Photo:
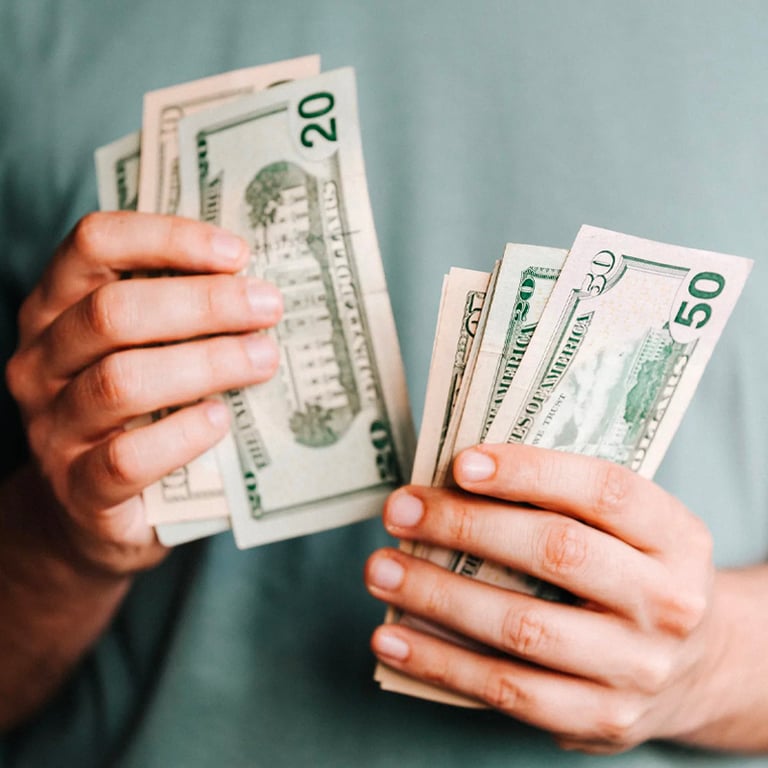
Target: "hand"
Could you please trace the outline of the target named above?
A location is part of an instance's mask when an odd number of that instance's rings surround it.
[[[552,732],[561,746],[598,753],[622,751],[650,738],[680,738],[702,726],[703,713],[697,687],[716,666],[720,645],[712,604],[714,571],[711,559],[712,540],[703,523],[660,487],[615,464],[592,458],[524,446],[484,445],[461,453],[454,464],[454,477],[465,492],[409,486],[394,493],[387,502],[384,519],[387,530],[396,537],[468,552],[562,587],[581,599],[578,605],[558,604],[474,581],[397,550],[374,552],[366,566],[366,582],[374,597],[479,641],[498,652],[484,655],[403,626],[387,625],[375,631],[371,645],[382,662],[411,676],[468,695],[517,718]]]
[[[279,355],[272,339],[255,331],[276,323],[283,308],[277,288],[258,280],[233,275],[247,263],[247,243],[213,226],[180,218],[132,213],[95,213],[84,217],[61,244],[45,274],[19,311],[20,343],[6,370],[9,388],[20,407],[33,457],[55,500],[45,512],[66,539],[68,550],[88,564],[111,573],[126,574],[156,564],[166,553],[145,521],[140,491],[213,446],[228,430],[228,411],[222,403],[200,399],[231,388],[263,381],[275,372]],[[164,408],[185,405],[167,418],[127,431],[126,426],[136,417]],[[121,279],[126,271],[174,270],[185,276]],[[42,527],[41,510],[29,510],[29,518]]]

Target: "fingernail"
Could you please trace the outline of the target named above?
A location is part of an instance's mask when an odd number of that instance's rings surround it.
[[[253,334],[245,337],[244,342],[246,352],[251,362],[256,369],[263,370],[270,370],[274,367],[276,355],[276,351],[274,343],[265,334]]]
[[[243,253],[245,246],[244,242],[241,238],[222,231],[220,231],[213,234],[211,238],[211,247],[214,254],[218,259],[227,262],[234,262],[238,260]]]
[[[461,481],[478,482],[489,478],[496,472],[496,465],[492,458],[485,454],[474,450],[470,450],[461,454],[456,461],[454,472],[457,480]]]
[[[279,293],[272,286],[257,279],[250,279],[247,284],[246,292],[248,300],[254,312],[260,315],[264,315],[270,317],[277,315],[282,305],[282,299]]]
[[[386,514],[386,520],[388,524],[399,527],[412,527],[418,524],[422,518],[424,513],[424,506],[422,501],[416,497],[404,491],[398,491],[391,497]]]
[[[393,590],[398,588],[402,584],[405,573],[404,569],[399,563],[392,559],[387,557],[380,557],[371,564],[369,572],[369,580],[372,585],[384,590]]]
[[[228,408],[222,403],[218,401],[210,401],[207,405],[206,414],[209,421],[214,427],[220,428],[227,424],[229,420]]]
[[[385,630],[381,630],[374,635],[372,643],[374,651],[377,655],[401,661],[406,659],[409,655],[410,649],[409,645],[401,638]]]

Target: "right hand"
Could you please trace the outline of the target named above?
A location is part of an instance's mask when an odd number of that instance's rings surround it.
[[[209,395],[269,379],[278,367],[276,343],[258,330],[274,325],[282,314],[282,299],[276,287],[254,278],[234,276],[248,261],[246,242],[211,225],[175,217],[124,212],[90,214],[81,219],[57,250],[48,268],[22,307],[19,316],[19,344],[6,369],[8,387],[19,405],[36,466],[56,500],[44,509],[29,509],[29,527],[50,523],[35,519],[35,515],[54,515],[57,529],[66,537],[66,551],[107,573],[126,575],[157,564],[166,553],[145,521],[141,490],[210,448],[227,433],[229,416],[222,402],[203,400]],[[133,429],[124,428],[136,417],[173,406],[185,406],[159,421]],[[126,271],[172,270],[186,274],[170,277],[120,279]]]

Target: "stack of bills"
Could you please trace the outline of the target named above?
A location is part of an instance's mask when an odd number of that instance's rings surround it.
[[[691,399],[706,364],[747,279],[752,262],[742,258],[658,243],[590,226],[582,226],[570,250],[510,244],[491,274],[455,268],[445,277],[412,483],[444,487],[451,482],[451,463],[458,452],[476,443],[522,443],[609,459],[650,479],[659,465]],[[550,599],[568,599],[568,595],[550,585],[466,553],[403,543],[405,549],[466,577]],[[383,689],[450,703],[477,706],[476,702],[410,679],[380,664],[375,675]],[[414,617],[390,611],[387,619],[446,636],[446,632]]]
[[[142,130],[96,151],[100,208],[174,214],[211,222],[242,236],[252,248],[245,274],[258,276],[279,286],[284,294],[285,317],[271,333],[281,349],[280,372],[268,383],[222,393],[232,415],[232,432],[214,449],[144,491],[147,518],[164,544],[173,545],[232,529],[238,546],[245,547],[324,530],[377,515],[387,494],[404,482],[411,470],[414,439],[404,373],[372,217],[363,162],[353,70],[343,69],[320,74],[319,57],[311,56],[228,73],[148,93],[144,100]]]

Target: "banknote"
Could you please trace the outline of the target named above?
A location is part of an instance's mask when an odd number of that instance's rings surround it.
[[[252,247],[247,272],[277,284],[284,294],[285,314],[280,324],[270,332],[281,348],[279,372],[270,382],[225,393],[232,415],[238,461],[232,461],[225,444],[219,456],[237,545],[248,546],[338,526],[378,514],[384,497],[409,475],[414,441],[403,368],[368,198],[357,112],[353,70],[344,69],[284,85],[184,119],[179,125],[183,211],[242,235]]]
[[[467,303],[460,309],[454,305],[448,310],[449,314],[448,322],[452,322],[461,317],[464,324],[464,316],[468,315],[474,331],[472,335],[468,334],[463,326],[458,338],[449,333],[449,346],[456,342],[456,360],[465,352],[466,356],[458,376],[456,369],[450,380],[451,399],[445,408],[445,417],[441,430],[436,461],[429,484],[441,487],[451,483],[450,468],[453,456],[453,449],[465,408],[467,404],[468,386],[472,379],[490,307],[495,293],[501,262],[497,260],[490,275],[484,298],[480,300],[478,295],[466,296]]]
[[[140,165],[140,132],[135,132],[96,150],[95,157],[100,210],[136,210]],[[204,483],[206,478],[214,477],[207,484],[207,488],[215,487],[218,499],[224,499],[220,476],[214,452],[210,451],[168,476],[164,480],[145,489],[144,496],[145,507],[167,507],[170,499],[178,498],[186,477],[190,475],[200,484]],[[154,527],[160,541],[167,546],[172,546],[215,534],[229,529],[228,509],[220,504],[213,511],[221,515],[215,519],[159,524]],[[150,418],[143,418],[136,421],[133,426],[139,426],[149,423]],[[180,495],[182,502],[192,494],[188,492]]]
[[[477,360],[467,387],[467,404],[462,414],[453,450],[454,455],[465,448],[483,441],[513,380],[565,261],[567,250],[530,245],[508,244],[501,263],[494,293],[495,300],[491,303],[478,351]]]
[[[430,485],[440,451],[444,442],[456,403],[475,339],[491,276],[487,272],[457,268],[452,268],[445,282],[445,289],[437,324],[432,358],[430,366],[424,410],[415,457],[411,482],[423,485]]]
[[[464,377],[470,364],[471,352],[477,337],[484,305],[487,301],[491,277],[490,273],[453,267],[444,280],[425,397],[425,404],[411,479],[414,484],[431,485],[440,452],[446,437]],[[381,688],[452,704],[464,703],[461,697],[433,686],[428,686],[379,663],[374,676]],[[406,617],[391,607],[387,613],[387,622],[405,622],[411,626],[433,632],[439,631],[435,626],[425,627],[414,617]],[[412,552],[417,545],[403,541],[400,546],[404,551]],[[443,559],[448,560],[451,553],[445,549]]]
[[[142,128],[143,144],[138,209],[147,212],[174,214],[178,212],[180,184],[179,175],[178,122],[186,116],[224,104],[285,81],[318,75],[320,68],[320,57],[314,55],[229,72],[145,93]]]
[[[141,137],[141,133],[136,131],[96,150],[95,155],[99,207],[101,211],[137,210]]]

